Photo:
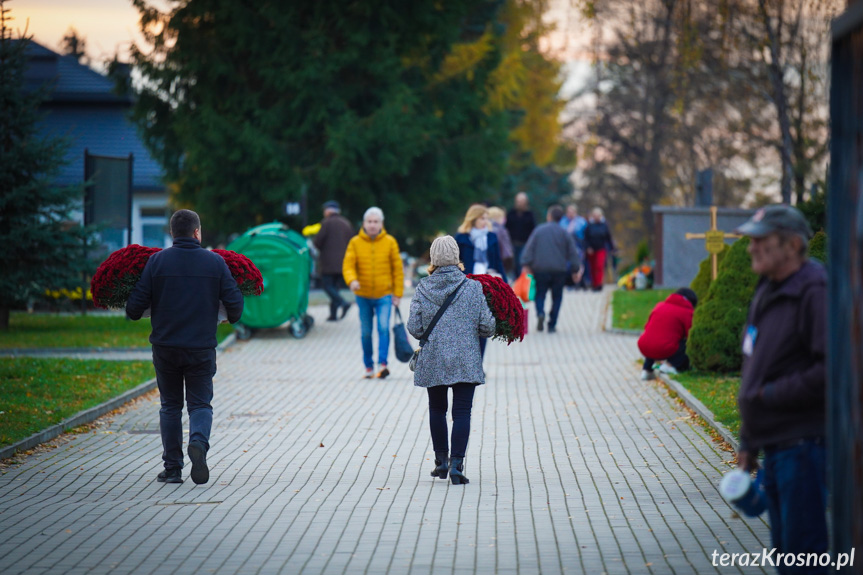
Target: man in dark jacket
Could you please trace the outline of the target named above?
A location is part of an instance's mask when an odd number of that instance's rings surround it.
[[[536,283],[535,300],[538,319],[537,331],[544,331],[545,311],[544,307],[546,292],[551,288],[552,304],[548,325],[548,333],[554,333],[562,301],[563,291],[569,269],[574,283],[578,283],[582,275],[580,259],[573,235],[564,230],[559,223],[564,213],[562,207],[555,205],[547,211],[547,222],[537,227],[533,232],[527,242],[522,253],[522,264],[524,269],[533,274]]]
[[[342,271],[344,258],[348,244],[355,234],[350,222],[340,214],[340,205],[333,200],[324,204],[324,217],[320,230],[313,241],[320,254],[319,263],[323,289],[330,299],[330,315],[327,321],[335,321],[344,317],[351,305],[342,298],[340,291],[343,281]]]
[[[182,483],[183,451],[182,409],[185,391],[189,420],[189,434],[188,454],[192,464],[191,477],[196,484],[206,483],[210,478],[206,460],[212,423],[213,376],[216,372],[216,334],[220,302],[225,306],[228,321],[235,324],[243,314],[243,297],[223,258],[201,247],[201,228],[199,216],[191,210],[179,210],[172,215],[170,226],[174,242],[172,247],[153,254],[149,259],[138,282],[127,301],[126,312],[129,319],[138,320],[149,307],[151,311],[152,330],[150,339],[161,402],[160,427],[163,446],[164,470],[156,477],[159,482]]]
[[[753,270],[762,277],[751,302],[744,334],[742,380],[738,400],[741,417],[739,466],[748,470],[758,468],[758,452],[764,451],[763,487],[767,496],[772,542],[778,553],[827,553],[825,433],[826,274],[823,267],[807,259],[808,238],[813,234],[799,210],[785,205],[773,205],[761,209],[737,231],[749,236]],[[805,573],[823,572],[815,568]],[[788,568],[787,572],[805,572]]]
[[[531,234],[536,226],[535,218],[533,213],[530,209],[528,196],[525,192],[521,192],[516,195],[514,208],[507,213],[506,218],[506,228],[510,235],[514,251],[514,277],[518,277],[521,273],[521,254]]]

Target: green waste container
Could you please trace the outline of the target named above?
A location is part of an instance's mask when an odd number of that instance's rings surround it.
[[[304,237],[283,224],[276,222],[251,228],[228,245],[227,249],[246,255],[259,269],[263,278],[264,292],[259,296],[246,297],[243,314],[235,329],[240,340],[250,338],[254,329],[273,328],[289,322],[292,334],[298,338],[304,337],[313,324],[313,318],[307,314],[312,257]]]

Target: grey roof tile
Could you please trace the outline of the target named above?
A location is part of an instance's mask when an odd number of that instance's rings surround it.
[[[41,108],[44,114],[39,126],[44,135],[68,137],[70,144],[67,154],[67,164],[61,170],[57,180],[60,185],[80,184],[84,177],[84,151],[88,149],[91,154],[118,157],[134,154],[133,173],[133,188],[138,189],[164,189],[161,167],[150,154],[128,116],[133,102],[131,98],[117,96],[113,91],[113,81],[86,66],[79,64],[74,57],[61,55],[31,40],[27,45],[28,67],[25,73],[25,88],[32,90],[43,88],[49,91]]]

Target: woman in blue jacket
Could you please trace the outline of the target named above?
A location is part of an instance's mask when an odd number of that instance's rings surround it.
[[[507,282],[500,251],[500,244],[496,234],[492,232],[487,208],[482,205],[473,205],[468,210],[455,238],[459,248],[459,255],[465,267],[465,273],[474,274],[484,274],[491,270],[497,271]]]
[[[491,231],[491,223],[488,217],[488,208],[482,205],[476,204],[469,208],[455,238],[459,248],[459,255],[466,274],[487,274],[491,269],[500,274],[504,281],[508,281],[505,273],[500,251],[500,244],[496,234]],[[483,358],[487,340],[484,336],[480,341],[481,353]]]

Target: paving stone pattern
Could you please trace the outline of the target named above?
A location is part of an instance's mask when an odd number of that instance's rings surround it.
[[[713,568],[711,552],[757,552],[770,541],[764,521],[738,518],[715,490],[729,458],[656,382],[639,382],[635,337],[602,333],[606,294],[566,293],[557,335],[532,332],[524,342],[508,346],[490,341],[486,361],[489,383],[477,390],[465,473],[472,482],[463,488],[429,477],[434,453],[429,438],[425,391],[412,386],[412,375],[404,364],[392,365],[393,376],[383,381],[361,379],[362,365],[356,308],[340,323],[325,322],[326,307],[311,308],[318,323],[304,340],[295,340],[284,330],[267,332],[220,355],[208,486],[158,484],[154,479],[161,467],[157,396],[152,395],[105,423],[8,468],[0,478],[0,569],[5,575],[51,573],[458,573],[664,573],[759,572],[758,568]]]

